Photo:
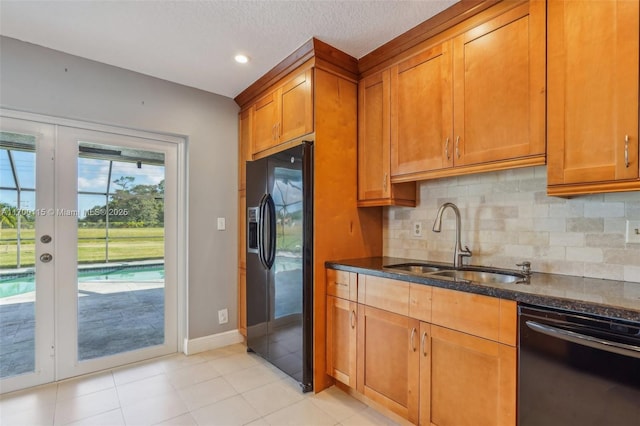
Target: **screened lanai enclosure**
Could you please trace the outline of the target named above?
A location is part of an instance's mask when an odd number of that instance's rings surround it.
[[[2,210],[0,229],[0,380],[36,371],[34,356],[37,327],[36,300],[38,292],[53,295],[71,288],[75,296],[77,319],[77,361],[89,360],[164,343],[165,323],[164,263],[165,249],[165,155],[161,150],[144,149],[126,144],[104,144],[95,139],[74,141],[75,161],[55,170],[43,161],[50,151],[42,148],[37,134],[2,131],[0,135],[0,206]],[[59,265],[73,265],[63,275],[76,279],[54,280],[50,268],[57,261]],[[73,188],[56,186],[61,177],[78,183]],[[75,203],[63,205],[58,204],[70,190]],[[63,226],[74,231],[56,234],[54,230]],[[66,248],[73,242],[72,250],[54,250],[64,243]]]
[[[2,208],[2,266],[19,268],[34,265],[34,232],[36,215],[76,216],[78,220],[78,263],[91,263],[163,258],[164,180],[164,159],[162,154],[108,147],[90,143],[80,143],[78,161],[78,200],[76,209],[58,209],[54,212],[36,208],[35,193],[35,137],[3,132],[0,153],[0,201]]]

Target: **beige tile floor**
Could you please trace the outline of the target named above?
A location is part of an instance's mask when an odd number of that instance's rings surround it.
[[[297,383],[273,366],[254,354],[247,354],[244,345],[239,344],[187,357],[179,354],[138,364],[0,396],[0,426],[68,425],[210,425],[275,425],[340,425],[344,426],[393,425],[398,424],[333,386],[318,394],[301,394]]]

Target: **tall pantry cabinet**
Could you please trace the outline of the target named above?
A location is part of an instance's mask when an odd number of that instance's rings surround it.
[[[241,167],[248,160],[256,159],[292,147],[304,140],[313,140],[314,152],[314,241],[313,245],[314,269],[313,297],[314,347],[314,391],[320,391],[333,383],[326,373],[326,281],[324,265],[326,261],[350,257],[380,256],[382,252],[382,212],[378,209],[357,209],[357,60],[316,39],[312,39],[235,98],[241,108],[239,139]],[[243,316],[245,275],[243,269],[245,235],[240,231],[239,236],[239,316],[240,331],[247,320]],[[241,188],[239,199],[239,229],[246,227],[245,209]],[[264,98],[274,103],[275,112],[256,114],[257,109],[264,108]],[[273,118],[265,125],[265,116]],[[256,141],[256,131],[262,136]]]

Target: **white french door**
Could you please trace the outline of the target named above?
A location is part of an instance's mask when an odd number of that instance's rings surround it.
[[[2,213],[0,259],[0,379],[0,391],[5,392],[53,381],[55,377],[54,360],[55,339],[54,326],[54,285],[55,263],[34,261],[52,252],[52,242],[46,237],[53,235],[54,215],[41,214],[54,207],[54,185],[53,181],[55,126],[39,123],[0,117],[0,201],[2,205]]]
[[[3,340],[0,362],[7,366],[0,377],[0,391],[4,392],[88,373],[175,352],[178,346],[178,290],[180,231],[180,141],[139,132],[121,132],[117,129],[91,129],[0,117],[0,131],[2,135],[2,181],[0,185],[0,200],[11,215],[3,221],[0,254],[0,336]],[[21,175],[26,170],[36,172],[32,189]],[[25,367],[24,354],[33,357],[33,362]],[[17,217],[24,229],[18,230]],[[25,165],[31,157],[34,166]]]

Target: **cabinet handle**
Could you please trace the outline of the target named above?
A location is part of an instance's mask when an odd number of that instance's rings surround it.
[[[410,340],[411,340],[411,347],[413,352],[415,352],[417,348],[416,347],[414,343],[414,338],[416,331],[417,331],[415,327],[413,328],[412,328]]]
[[[445,142],[445,149],[446,159],[448,160],[450,159],[449,148],[449,138],[448,136]]]
[[[630,164],[629,159],[629,135],[625,135],[625,164],[626,168],[629,168]]]
[[[425,343],[426,343],[427,332],[423,332],[422,336],[421,341],[423,356],[427,357],[427,352]]]
[[[384,192],[387,192],[387,183],[388,175],[389,174],[385,173],[383,179],[383,188]]]
[[[275,134],[276,135],[275,129],[276,125],[274,124],[272,127],[272,140],[276,141],[275,140],[276,138]]]
[[[350,320],[351,328],[354,329],[356,325],[356,314],[354,310],[351,311]]]
[[[456,155],[458,159],[460,158],[460,154],[459,145],[460,136],[457,136],[455,145]]]

